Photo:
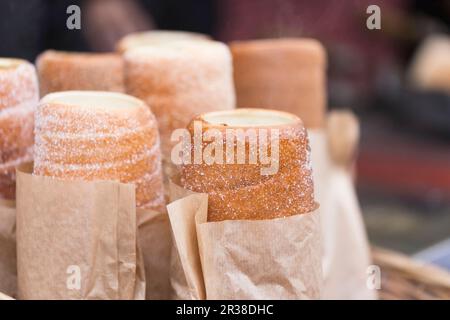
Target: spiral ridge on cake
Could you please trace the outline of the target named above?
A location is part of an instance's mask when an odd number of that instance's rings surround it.
[[[18,59],[4,58],[0,58],[0,198],[13,199],[15,194],[15,168],[21,164],[32,160],[33,152],[33,146],[34,112],[38,102],[39,97],[37,76],[34,66],[26,61]]]
[[[235,107],[235,98],[232,74],[232,66],[231,53],[225,44],[214,41],[177,41],[155,45],[140,47],[129,50],[124,54],[125,66],[125,86],[128,93],[145,101],[152,109],[157,119],[161,137],[164,158],[169,161],[172,143],[170,138],[173,130],[186,127],[190,120],[195,116],[205,112],[231,109]]]
[[[133,183],[136,187],[136,203],[138,207],[156,209],[160,209],[164,204],[161,166],[160,143],[156,120],[149,107],[142,101],[124,94],[106,92],[84,91],[66,91],[47,95],[40,102],[36,112],[35,131],[36,136],[35,151],[34,174],[67,179],[100,180],[115,180],[125,183]]]
[[[36,64],[39,78],[41,98],[49,93],[73,90],[82,90],[103,91],[124,92],[123,75],[123,61],[120,55],[112,53],[95,53],[67,52],[51,50],[47,50],[37,57]]]
[[[247,219],[254,220],[284,217],[313,211],[317,206],[314,198],[312,174],[308,136],[301,120],[297,117],[288,113],[265,109],[235,109],[237,110],[206,113],[195,118],[188,127],[192,137],[196,135],[193,123],[200,120],[203,136],[209,129],[217,130],[222,133],[224,147],[228,143],[236,152],[238,143],[245,145],[245,163],[228,163],[224,160],[222,164],[193,163],[181,165],[181,185],[190,190],[208,194],[208,221],[237,220]],[[277,165],[277,170],[270,174],[265,174],[260,170],[268,165],[259,158],[255,163],[250,163],[251,153],[260,151],[252,151],[248,137],[239,140],[238,129],[244,130],[253,129],[257,130],[266,129],[271,135],[271,139],[278,139],[278,156],[273,158]],[[189,147],[191,155],[195,153],[195,145],[194,140]],[[203,153],[211,141],[203,142],[201,148]],[[270,153],[276,149],[267,143]],[[260,135],[263,131],[256,131]]]

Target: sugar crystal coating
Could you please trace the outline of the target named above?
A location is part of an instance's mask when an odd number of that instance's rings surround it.
[[[216,221],[242,219],[254,220],[275,218],[310,212],[318,206],[314,200],[312,172],[309,153],[310,153],[307,133],[300,119],[291,114],[282,113],[290,116],[292,121],[284,125],[269,126],[270,129],[278,129],[279,135],[279,147],[278,170],[274,175],[261,175],[261,168],[266,166],[260,160],[255,164],[204,164],[185,164],[181,166],[181,183],[186,188],[198,192],[208,193],[208,221]],[[224,132],[231,127],[224,125],[218,125],[209,123],[204,119],[206,115],[202,115],[193,120],[203,122],[202,127],[204,131],[213,128],[218,129]],[[247,140],[245,149],[247,160],[250,153],[249,143]],[[253,111],[280,113],[276,111],[258,109],[248,109]],[[224,134],[224,146],[230,137]],[[235,148],[238,140],[234,137],[233,143]],[[246,109],[239,109],[231,112],[241,112]],[[193,126],[189,125],[193,137]],[[242,127],[239,129],[248,129],[248,127]],[[203,144],[202,151],[207,146]],[[258,125],[251,127],[258,129]],[[193,142],[190,148],[194,148]]]
[[[92,90],[122,92],[124,91],[123,76],[123,62],[121,56],[111,53],[93,53],[65,52],[49,50],[41,54],[37,59],[36,64],[39,77],[41,97],[49,93],[70,90]]]
[[[125,86],[128,93],[145,101],[151,108],[157,119],[161,137],[164,158],[169,161],[172,144],[170,140],[171,135],[175,129],[184,128],[194,116],[210,111],[232,109],[235,105],[235,97],[232,76],[232,64],[230,52],[226,45],[213,41],[178,41],[131,49],[124,54],[125,66]]]
[[[138,207],[160,208],[163,203],[163,194],[159,137],[155,118],[148,107],[141,101],[122,94],[102,92],[81,92],[70,91],[48,96],[41,100],[36,113],[35,130],[36,137],[34,174],[67,179],[100,180],[115,180],[125,183],[133,183],[136,187],[136,203]],[[99,107],[99,101],[105,97],[112,100],[125,98],[133,102],[134,106],[124,105],[118,108]],[[92,106],[86,107],[73,102],[68,102],[57,98],[71,95],[89,97]]]
[[[15,190],[15,168],[21,164],[32,160],[34,113],[38,100],[38,83],[35,69],[33,65],[23,60],[18,59],[0,58],[0,198],[14,199]]]

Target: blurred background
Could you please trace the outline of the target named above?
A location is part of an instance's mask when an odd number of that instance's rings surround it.
[[[0,56],[20,57],[33,61],[39,53],[46,49],[81,51],[112,51],[117,41],[127,33],[151,29],[185,30],[209,34],[222,41],[294,36],[318,38],[325,46],[329,54],[328,77],[329,109],[350,108],[357,114],[361,123],[361,138],[356,170],[357,189],[371,242],[384,247],[391,248],[440,265],[450,270],[450,1],[391,0],[387,1],[287,0],[90,0],[83,1],[48,0],[0,0]],[[73,3],[82,8],[82,30],[66,29],[67,7]],[[381,10],[381,30],[369,30],[366,26],[367,6],[377,4]]]

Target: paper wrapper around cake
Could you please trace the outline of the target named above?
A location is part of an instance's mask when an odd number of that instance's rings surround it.
[[[143,299],[145,295],[145,283],[141,256],[137,246],[135,198],[134,186],[110,181],[72,181],[31,175],[32,165],[18,169],[17,192],[17,254],[19,299]]]
[[[191,144],[186,144],[183,149],[194,155],[194,163],[182,163],[179,185],[172,184],[171,189],[171,200],[180,199],[167,206],[174,235],[173,283],[176,298],[224,299],[316,299],[320,297],[321,276],[320,228],[317,204],[314,200],[312,174],[310,165],[308,137],[302,121],[294,115],[284,112],[262,109],[235,109],[237,110],[212,112],[198,116],[188,127],[193,138]],[[195,161],[196,150],[200,149],[207,156],[209,140],[199,146],[196,138],[208,136],[213,130],[217,133],[214,143],[220,142],[225,148],[225,154],[234,149],[236,156],[229,163],[222,164],[204,159],[199,163]],[[267,167],[261,157],[263,150],[270,154],[272,161],[278,165],[274,171],[264,174]],[[259,156],[254,164],[250,161],[257,149]],[[236,157],[245,156],[246,161],[240,164]],[[238,155],[239,146],[243,147],[244,154]],[[252,148],[252,141],[258,143],[258,148]],[[252,129],[257,140],[251,137]],[[199,193],[185,196],[194,191]]]
[[[247,108],[251,107],[277,109],[290,112],[300,117],[307,128],[318,128],[324,125],[326,106],[326,53],[322,45],[317,40],[302,38],[288,38],[284,39],[272,39],[230,42],[230,47],[233,57],[234,77],[238,107]]]
[[[324,283],[322,294],[322,299],[377,299],[377,291],[367,288],[367,268],[372,264],[369,244],[360,208],[353,183],[351,169],[358,137],[358,121],[349,111],[333,111],[328,117],[326,130],[320,129],[309,129],[308,134],[310,141],[315,193],[320,205],[323,251],[323,260],[322,258]]]
[[[138,233],[139,244],[143,255],[146,279],[146,300],[164,300],[169,299],[171,290],[169,274],[170,270],[170,256],[172,244],[171,232],[169,220],[166,210],[158,211],[146,209],[137,209]]]
[[[208,198],[207,194],[195,194],[172,183],[171,194],[172,199],[180,198],[167,206],[174,237],[174,245],[171,266],[171,281],[174,299],[320,299],[322,279],[320,232],[319,214],[318,210],[303,214],[293,215],[289,217],[265,220],[232,220],[217,222],[207,222]]]
[[[319,168],[314,171],[318,197],[324,204],[321,211],[323,219],[327,221],[322,224],[324,249],[323,267],[325,283],[323,299],[376,299],[378,295],[377,290],[372,290],[367,287],[367,271],[372,262],[369,243],[354,185],[354,174],[353,170],[356,159],[357,149],[359,138],[359,121],[349,110],[338,110],[330,112],[327,116],[327,125],[325,130],[309,130],[312,145],[315,149],[312,153],[313,167]],[[347,255],[347,259],[342,259],[343,255]],[[349,256],[347,252],[353,252]]]
[[[170,281],[169,277],[170,265],[170,254],[172,245],[170,224],[166,209],[161,212],[148,209],[137,209],[138,233],[139,244],[141,249],[145,268],[146,288],[146,300],[165,299],[170,299]],[[16,214],[15,203],[12,201],[0,200],[0,252],[3,252],[0,256],[0,292],[12,297],[16,297],[17,291],[16,236]]]
[[[39,77],[41,98],[49,93],[62,91],[75,90],[88,90],[107,91],[124,92],[123,67],[122,57],[114,53],[93,53],[67,52],[48,50],[37,57],[36,64]]]
[[[17,284],[16,246],[16,214],[15,203],[12,201],[0,200],[0,292],[9,296],[16,296]]]

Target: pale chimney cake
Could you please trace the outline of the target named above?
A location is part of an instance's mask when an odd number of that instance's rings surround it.
[[[133,97],[118,93],[86,91],[69,91],[50,94],[42,99],[37,109],[35,129],[36,135],[34,174],[66,179],[99,180],[115,180],[125,183],[133,183],[136,187],[136,203],[138,207],[156,209],[160,209],[164,204],[159,136],[157,128],[156,120],[148,107],[144,102]]]
[[[4,58],[0,58],[0,198],[14,199],[15,189],[15,168],[22,163],[32,160],[33,135],[34,121],[34,113],[39,98],[38,83],[35,69],[33,65],[23,60]]]

